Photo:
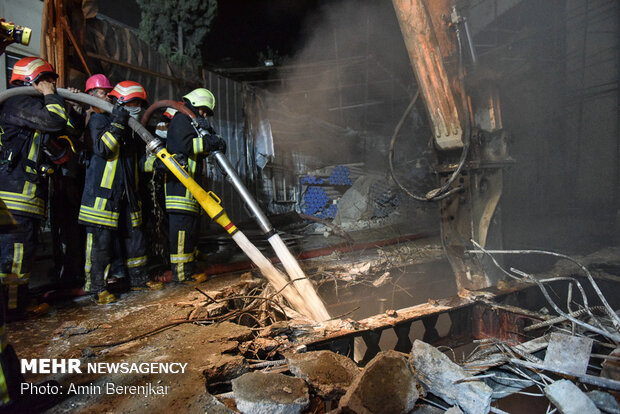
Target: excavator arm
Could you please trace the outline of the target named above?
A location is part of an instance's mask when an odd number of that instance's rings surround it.
[[[439,188],[426,196],[429,201],[436,200],[439,204],[441,219],[441,236],[443,245],[454,273],[460,294],[494,285],[498,278],[484,272],[481,258],[466,253],[472,246],[471,239],[485,247],[491,236],[490,228],[494,234],[501,230],[501,221],[496,211],[501,196],[503,183],[503,168],[509,161],[502,125],[498,93],[491,80],[482,76],[475,70],[465,74],[465,57],[474,64],[476,59],[466,20],[459,15],[451,0],[392,0],[413,70],[424,101],[433,136],[434,149],[439,161],[435,169],[439,179]],[[499,239],[492,244],[502,243]]]

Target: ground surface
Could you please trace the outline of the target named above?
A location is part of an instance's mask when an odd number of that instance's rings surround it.
[[[188,363],[185,374],[144,374],[128,373],[104,374],[27,375],[27,380],[34,382],[55,378],[68,390],[70,384],[89,386],[83,395],[70,395],[50,413],[75,412],[202,412],[199,399],[206,389],[202,369],[207,358],[237,349],[237,345],[248,338],[248,330],[225,325],[210,326],[193,324],[183,324],[148,337],[109,347],[96,346],[121,341],[152,330],[173,320],[185,319],[193,309],[185,304],[203,296],[194,287],[207,291],[219,290],[239,281],[240,273],[213,277],[198,285],[167,285],[162,291],[134,292],[123,295],[118,303],[103,306],[94,304],[88,297],[55,306],[52,312],[45,316],[9,325],[9,340],[15,345],[19,358],[80,358],[83,368],[90,362],[175,362]],[[303,262],[302,266],[315,280],[332,316],[350,312],[347,317],[362,318],[382,311],[426,302],[429,297],[437,298],[451,296],[456,292],[453,279],[443,259],[443,254],[435,239],[423,239],[379,248],[369,248],[349,253],[337,253]],[[168,387],[166,395],[105,394],[108,382],[117,385],[150,385],[154,387]],[[388,273],[376,287],[372,282]],[[420,268],[405,267],[416,262]]]

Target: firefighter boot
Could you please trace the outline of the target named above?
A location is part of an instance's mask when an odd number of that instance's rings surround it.
[[[111,303],[116,302],[116,298],[115,295],[106,290],[104,290],[97,295],[97,302],[100,304],[107,304]]]

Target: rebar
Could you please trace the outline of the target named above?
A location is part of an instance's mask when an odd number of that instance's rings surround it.
[[[552,325],[566,320],[565,316],[558,316],[558,317],[551,319],[535,324],[529,326],[523,329],[526,332],[538,329]],[[586,313],[588,313],[586,307],[581,309],[567,314],[573,317],[578,317]],[[590,307],[590,311],[605,311],[605,308],[602,306],[596,306]]]
[[[611,307],[602,293],[588,269],[578,261],[569,256],[559,253],[550,251],[538,250],[484,250],[485,253],[490,254],[538,254],[549,255],[565,259],[577,265],[584,273],[603,304],[607,312],[614,322],[615,329],[620,329],[620,317]],[[483,250],[479,244],[478,247]],[[468,251],[472,253],[476,251]]]

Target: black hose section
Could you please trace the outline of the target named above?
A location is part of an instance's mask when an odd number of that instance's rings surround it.
[[[84,93],[75,93],[63,88],[58,88],[56,93],[65,99],[99,108],[106,112],[111,113],[114,107],[112,104],[106,101]],[[38,96],[41,94],[33,87],[15,87],[2,92],[0,92],[0,103],[12,97],[21,95]],[[132,118],[129,118],[129,125],[140,137],[146,144],[150,144],[155,147],[159,144],[160,146],[159,140],[155,139],[138,121]]]
[[[398,179],[395,173],[393,165],[393,155],[396,139],[401,128],[407,116],[413,107],[417,100],[420,94],[419,88],[414,97],[406,109],[398,123],[395,129],[391,139],[389,150],[388,158],[391,175],[394,181],[407,195],[416,200],[421,201],[428,201],[426,198],[412,193],[401,184]]]
[[[465,151],[465,146],[458,169],[454,172],[452,177],[448,181],[442,188],[431,191],[427,194],[433,194],[430,196],[422,196],[414,194],[404,187],[402,183],[398,179],[395,173],[393,163],[393,155],[396,139],[404,122],[406,117],[413,107],[419,97],[419,89],[402,116],[394,131],[390,144],[388,157],[390,170],[392,178],[402,191],[412,198],[419,201],[438,201],[448,197],[453,194],[461,191],[463,187],[457,187],[447,191],[447,187],[452,183],[464,165],[464,160],[467,156],[467,151]]]

